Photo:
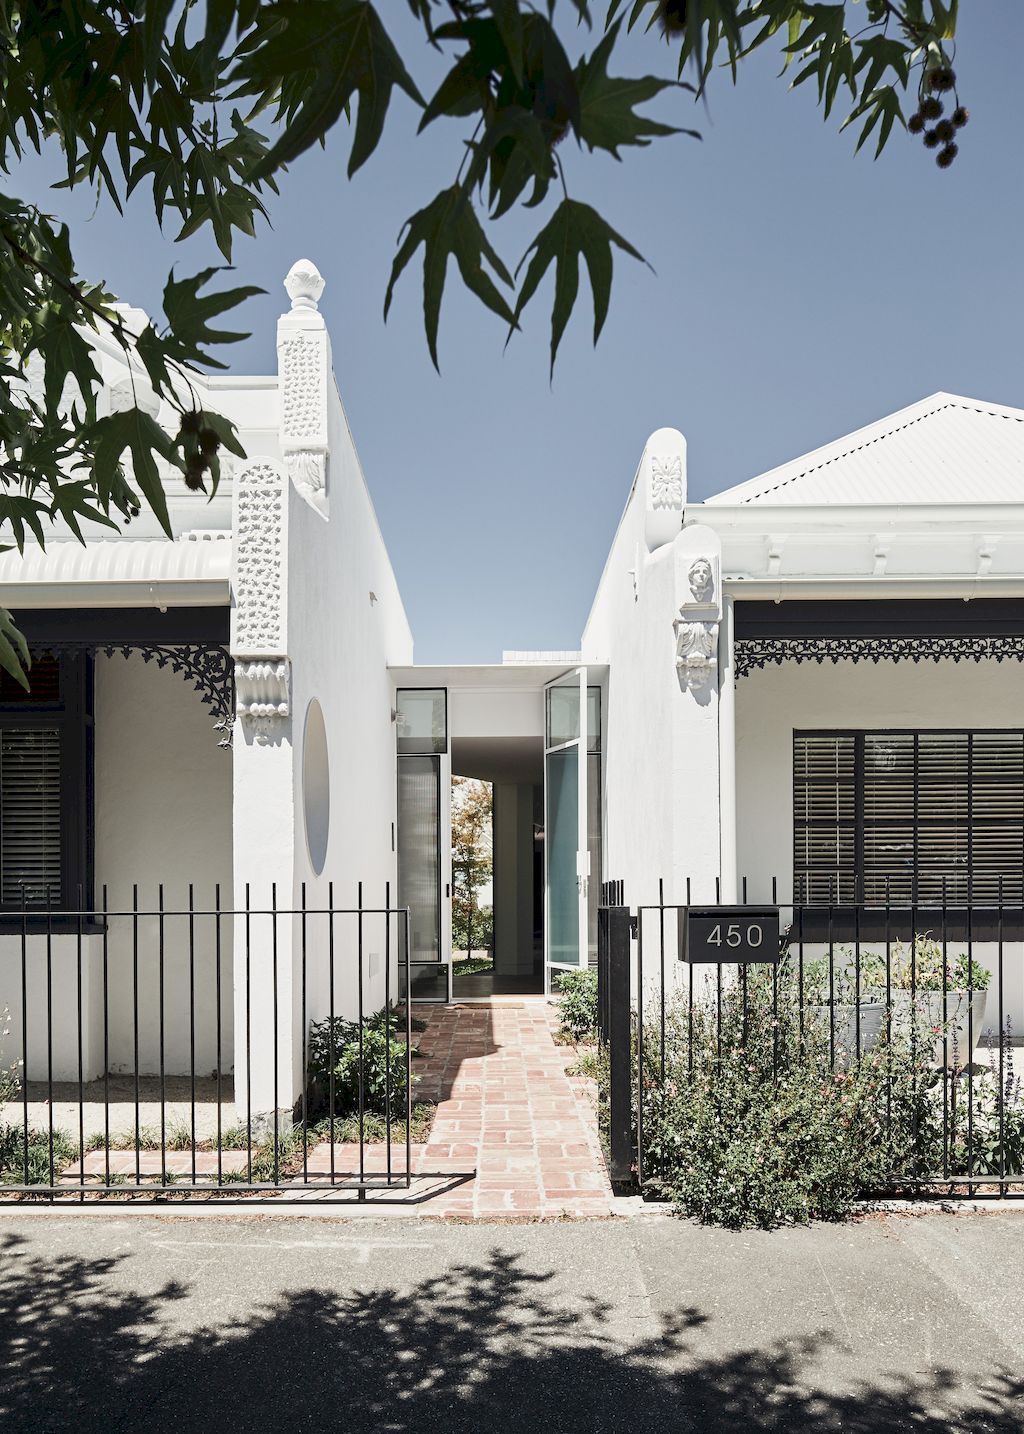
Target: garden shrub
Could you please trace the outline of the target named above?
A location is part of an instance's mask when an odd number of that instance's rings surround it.
[[[311,1024],[307,1049],[307,1095],[309,1119],[331,1111],[331,1061],[333,1053],[333,1114],[344,1117],[357,1111],[359,1100],[360,1055],[358,1022],[335,1017]],[[392,1011],[383,1008],[363,1021],[362,1051],[364,1110],[381,1115],[404,1116],[406,1101],[406,1047],[404,1022]],[[390,1112],[387,1104],[390,1071]]]
[[[575,1042],[592,1041],[596,1039],[598,1023],[598,978],[596,969],[582,969],[562,972],[558,978],[557,1003],[562,1031]]]
[[[739,1228],[845,1217],[857,1199],[886,1187],[895,1172],[912,1177],[920,1157],[920,1132],[931,1132],[929,1072],[922,1056],[903,1040],[879,1043],[848,1069],[831,1069],[827,1036],[819,1022],[801,1022],[794,973],[783,965],[774,991],[772,974],[762,969],[724,987],[720,1014],[715,997],[697,992],[692,1010],[686,1002],[669,1009],[663,1081],[659,1040],[649,1037],[644,1046],[644,1189],[672,1199],[679,1211],[709,1223]]]

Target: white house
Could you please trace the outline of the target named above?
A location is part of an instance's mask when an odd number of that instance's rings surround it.
[[[685,438],[666,428],[647,439],[577,652],[507,653],[500,665],[420,666],[336,386],[315,267],[301,260],[285,280],[292,307],[279,321],[277,376],[198,380],[205,402],[235,420],[250,458],[233,466],[212,503],[169,482],[175,542],[162,539],[145,513],[120,536],[57,534],[45,551],[0,555],[0,600],[14,610],[38,657],[31,700],[0,687],[0,1004],[28,1012],[10,1036],[16,1056],[26,1036],[30,1076],[42,1073],[47,1017],[83,1039],[56,1040],[49,1057],[69,1079],[112,1070],[231,1072],[240,1109],[288,1109],[299,1096],[309,1021],[378,1007],[398,993],[407,908],[412,996],[429,1001],[461,996],[450,958],[450,777],[457,773],[494,782],[495,991],[543,993],[553,971],[593,956],[601,882],[618,881],[626,903],[772,900],[807,920],[807,941],[824,939],[819,909],[829,908],[834,937],[877,935],[883,910],[920,929],[940,906],[961,913],[981,957],[1024,936],[1024,413],[942,393],[701,504],[688,500]],[[101,353],[112,405],[124,399],[124,360],[112,349]],[[1019,944],[1005,1010],[1024,1023]],[[46,914],[43,890],[59,891],[59,914]]]

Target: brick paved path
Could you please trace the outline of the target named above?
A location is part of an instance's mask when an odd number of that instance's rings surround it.
[[[412,1145],[412,1188],[369,1192],[368,1203],[414,1205],[421,1214],[470,1218],[601,1217],[612,1214],[612,1198],[599,1143],[593,1082],[565,1073],[578,1058],[574,1047],[555,1045],[556,1012],[545,1000],[498,999],[493,1003],[414,1008],[428,1028],[415,1038],[420,1055],[413,1061],[415,1099],[436,1101],[439,1105],[427,1144]],[[83,1163],[86,1176],[100,1181],[108,1161],[111,1174],[134,1180],[137,1160],[141,1176],[159,1180],[162,1169],[187,1188],[194,1167],[198,1181],[216,1179],[219,1161],[215,1150],[175,1150],[90,1152]],[[323,1196],[337,1195],[359,1172],[358,1146],[322,1142],[308,1147],[307,1173],[313,1180],[333,1174],[334,1186],[326,1184]],[[387,1152],[383,1145],[366,1145],[362,1169],[371,1177],[385,1173]],[[245,1174],[248,1156],[245,1150],[224,1150],[220,1156],[223,1173]],[[392,1147],[392,1169],[396,1173],[405,1169],[405,1145]],[[80,1178],[77,1160],[64,1169],[65,1181]],[[321,1199],[320,1192],[308,1192],[303,1198]]]
[[[591,1083],[565,1074],[577,1058],[574,1049],[553,1043],[556,1015],[547,1001],[499,1001],[486,1005],[457,1005],[416,1009],[429,1026],[417,1039],[421,1055],[412,1064],[419,1078],[414,1096],[440,1102],[428,1143],[415,1151],[414,1171],[477,1170],[473,1182],[436,1195],[421,1206],[423,1213],[486,1217],[544,1215],[609,1216],[612,1198],[599,1144]]]

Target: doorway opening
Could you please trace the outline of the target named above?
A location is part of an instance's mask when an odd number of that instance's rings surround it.
[[[465,738],[452,741],[451,871],[452,999],[461,1000],[494,996],[544,994],[544,755],[542,738]]]

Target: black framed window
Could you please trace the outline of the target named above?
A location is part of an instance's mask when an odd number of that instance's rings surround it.
[[[92,659],[86,654],[54,656],[44,653],[34,656],[28,693],[6,673],[0,674],[0,913],[8,917],[25,907],[36,912],[47,907],[70,910],[92,905],[93,792],[92,787]]]
[[[799,903],[909,908],[987,908],[1024,903],[1024,731],[1004,729],[943,730],[794,731],[794,894]]]

